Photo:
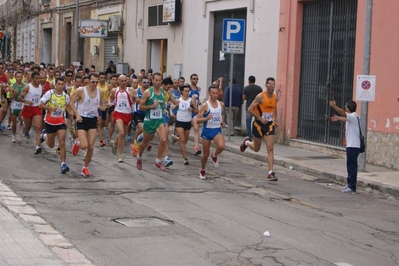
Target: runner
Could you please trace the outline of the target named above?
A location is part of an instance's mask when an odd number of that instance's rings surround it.
[[[57,136],[58,142],[58,146],[60,150],[61,168],[61,173],[64,174],[68,172],[69,168],[66,163],[66,151],[65,147],[66,131],[65,116],[66,108],[69,103],[69,97],[64,90],[65,86],[63,77],[56,78],[56,84],[55,88],[45,93],[41,99],[40,106],[43,110],[46,110],[46,114],[44,119],[45,125],[45,129],[43,129],[40,139],[43,143],[45,140],[49,148],[53,148],[55,145],[55,136]]]
[[[196,103],[197,109],[201,104],[201,103],[199,99],[200,95],[201,88],[197,86],[198,80],[198,75],[193,73],[190,77],[190,83],[191,81],[190,89],[191,87],[189,97],[194,98]],[[200,137],[199,132],[199,125],[197,122],[197,115],[194,111],[192,114],[192,125],[194,129],[194,150],[193,154],[195,155],[199,155],[201,154],[201,150],[199,147],[199,141]]]
[[[18,97],[18,101],[22,102],[25,104],[21,113],[24,123],[24,130],[25,136],[29,138],[29,132],[32,126],[32,122],[36,132],[35,137],[36,146],[34,154],[39,154],[42,152],[42,148],[40,146],[40,136],[42,129],[43,120],[42,111],[39,106],[42,93],[42,87],[39,83],[41,78],[39,72],[32,72],[32,82],[26,85]]]
[[[135,97],[136,92],[132,89],[127,87],[127,77],[124,75],[120,75],[118,79],[119,87],[113,88],[110,94],[111,101],[115,101],[115,110],[113,115],[114,121],[111,123],[115,123],[118,130],[118,134],[116,138],[115,142],[111,142],[111,148],[112,154],[116,155],[118,148],[119,150],[119,155],[118,162],[120,163],[124,162],[124,147],[125,135],[128,129],[129,124],[132,122],[132,118],[131,113],[132,112],[133,100]]]
[[[8,108],[8,101],[9,101],[7,93],[7,89],[10,84],[6,74],[5,73],[5,69],[6,65],[2,62],[0,62],[0,98],[1,102],[0,115],[0,129],[1,131],[5,130],[5,125],[3,124],[3,120],[6,116]]]
[[[274,158],[274,140],[275,130],[278,126],[277,121],[277,99],[274,93],[275,85],[275,79],[270,77],[266,81],[266,91],[259,93],[248,108],[248,113],[255,117],[252,128],[253,141],[247,136],[240,146],[241,152],[244,152],[247,147],[251,148],[253,151],[257,152],[260,150],[262,138],[263,138],[266,144],[267,152],[267,161],[269,170],[267,180],[272,181],[279,181],[273,170]]]
[[[172,107],[177,110],[176,121],[175,129],[179,137],[172,136],[172,142],[179,141],[180,145],[180,150],[184,161],[184,165],[188,165],[189,163],[187,156],[186,149],[186,145],[188,141],[191,128],[192,111],[198,112],[198,110],[193,110],[193,108],[197,109],[196,108],[195,100],[189,97],[190,89],[191,88],[187,85],[180,86],[181,96],[179,99],[178,105]]]
[[[90,162],[93,154],[94,146],[96,137],[98,108],[101,107],[103,94],[97,87],[98,81],[98,75],[94,73],[89,74],[90,84],[87,86],[76,89],[71,99],[69,106],[75,115],[76,119],[76,126],[78,137],[75,141],[72,149],[72,153],[75,157],[78,153],[79,149],[87,149],[84,165],[82,169],[81,175],[88,178],[90,175],[88,168]],[[77,102],[77,108],[75,105]]]
[[[145,75],[142,79],[141,85],[137,90],[137,96],[135,100],[136,104],[135,109],[136,110],[133,116],[134,123],[136,124],[136,130],[134,139],[134,143],[131,145],[132,153],[133,156],[137,156],[137,155],[139,148],[139,143],[138,138],[141,133],[142,135],[143,129],[143,123],[145,116],[145,112],[144,110],[140,110],[140,102],[145,91],[149,88],[150,84],[149,80]],[[151,146],[149,143],[147,149],[149,151],[151,150]]]
[[[162,172],[166,170],[161,161],[162,156],[164,151],[167,136],[164,118],[163,119],[163,114],[166,110],[164,104],[165,92],[161,89],[162,75],[159,73],[155,73],[153,76],[153,86],[145,91],[140,102],[140,110],[145,110],[145,116],[143,126],[143,140],[139,147],[139,150],[137,158],[137,166],[138,170],[142,170],[142,155],[144,150],[147,146],[149,142],[154,139],[155,132],[159,137],[159,143],[157,155],[155,162],[155,166],[159,168]]]
[[[216,144],[216,148],[214,152],[211,156],[213,163],[213,167],[218,167],[218,161],[217,156],[224,150],[225,146],[225,142],[221,127],[224,127],[224,104],[217,100],[219,96],[219,88],[213,85],[208,88],[209,100],[204,103],[201,107],[198,114],[198,118],[196,119],[198,124],[203,123],[202,134],[201,133],[202,140],[202,144],[204,152],[201,158],[201,168],[199,172],[199,178],[203,180],[206,179],[206,173],[205,168],[210,152],[211,140]]]
[[[19,96],[26,84],[22,83],[23,76],[23,72],[21,71],[17,71],[15,75],[16,81],[16,83],[12,84],[9,89],[10,91],[11,108],[11,112],[10,116],[12,124],[12,143],[16,143],[17,139],[16,140],[17,123],[21,122],[16,120],[19,118],[21,112],[24,105],[23,102],[18,101]]]
[[[101,91],[102,92],[101,105],[102,107],[98,109],[98,126],[97,130],[99,138],[99,143],[100,147],[106,146],[103,140],[103,129],[106,125],[108,110],[108,98],[109,94],[108,85],[106,82],[106,75],[104,72],[100,72],[102,73],[99,73],[99,80],[98,87]]]
[[[113,115],[115,107],[115,103],[113,99],[112,101],[109,94],[108,102],[108,106],[110,106],[108,109],[108,114],[106,124],[107,127],[109,123],[108,138],[105,144],[110,144],[114,132],[115,126]],[[113,89],[118,87],[118,79],[119,75],[117,74],[112,74],[111,79],[110,85],[108,87],[110,92]]]

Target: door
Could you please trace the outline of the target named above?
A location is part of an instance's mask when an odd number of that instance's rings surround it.
[[[334,112],[329,105],[329,100],[334,99],[339,107],[343,107],[347,101],[353,99],[353,86],[357,4],[357,0],[332,0],[326,1],[309,2],[304,4],[303,12],[301,66],[299,93],[298,138],[334,145],[342,145],[345,132],[343,123],[332,123],[329,119]]]
[[[45,64],[52,63],[52,29],[50,28],[46,29],[43,29],[43,35],[42,42],[43,42],[41,50],[41,62],[44,62]]]
[[[67,67],[71,64],[72,64],[71,52],[72,48],[72,24],[71,22],[67,22],[66,27],[66,58],[65,63],[66,61],[66,67]]]
[[[118,42],[118,38],[116,37],[112,37],[114,38],[105,38],[104,41],[104,71],[106,70],[108,61],[113,61],[114,65],[117,65],[118,61],[117,63]]]

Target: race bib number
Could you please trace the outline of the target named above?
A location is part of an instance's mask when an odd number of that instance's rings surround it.
[[[217,114],[212,114],[212,124],[220,124],[222,120],[221,118],[222,118],[221,114],[219,113],[215,113]]]
[[[39,103],[40,99],[40,97],[39,96],[36,96],[32,97],[32,99],[33,105],[37,105]]]
[[[151,109],[150,112],[150,119],[161,119],[162,117],[162,109],[158,108],[156,109]]]
[[[85,112],[84,115],[86,117],[92,118],[98,115],[97,114],[96,112],[88,112],[90,113]]]
[[[15,101],[13,101],[11,107],[11,109],[15,110],[19,110],[23,109],[24,103]]]
[[[121,108],[127,108],[128,107],[126,102],[120,102],[119,104],[118,102],[118,107]]]
[[[179,110],[183,111],[187,111],[189,108],[189,104],[181,102],[180,104],[179,102]]]
[[[57,109],[56,111],[52,111],[51,114],[52,117],[63,117],[63,109]]]
[[[273,113],[262,113],[262,118],[266,119],[268,121],[272,121],[272,117]]]

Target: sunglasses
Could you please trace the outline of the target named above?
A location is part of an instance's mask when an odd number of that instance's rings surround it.
[[[191,78],[194,80],[198,80],[198,78]]]
[[[67,75],[67,77],[73,77],[73,75]]]
[[[148,81],[144,81],[141,83],[146,84],[150,84],[150,82]]]
[[[89,81],[93,84],[98,84],[100,82],[98,81],[91,80]]]

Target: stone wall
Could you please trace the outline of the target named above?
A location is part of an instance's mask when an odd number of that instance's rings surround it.
[[[399,170],[399,134],[375,132],[369,131],[367,138],[367,163],[375,165],[382,166],[393,169]]]

